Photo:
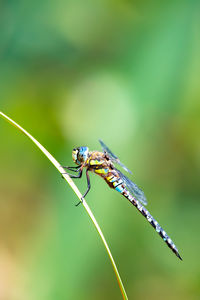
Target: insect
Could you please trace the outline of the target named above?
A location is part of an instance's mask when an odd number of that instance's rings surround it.
[[[133,204],[136,208],[147,220],[157,232],[171,250],[175,253],[178,258],[182,260],[181,256],[179,254],[178,250],[173,242],[167,234],[159,224],[144,206],[147,204],[147,201],[143,191],[133,182],[114,166],[114,164],[120,165],[123,169],[132,174],[130,170],[122,163],[117,156],[112,153],[110,149],[106,146],[102,140],[99,140],[103,150],[103,152],[93,151],[89,151],[89,147],[78,147],[73,149],[72,154],[72,160],[79,166],[73,167],[67,167],[69,166],[62,167],[79,174],[70,174],[66,173],[72,178],[81,178],[84,167],[86,170],[87,185],[87,189],[83,197],[84,198],[87,194],[91,187],[89,175],[89,171],[90,171],[102,177],[110,187],[114,189],[120,193]],[[80,202],[76,205],[78,205],[82,202]]]

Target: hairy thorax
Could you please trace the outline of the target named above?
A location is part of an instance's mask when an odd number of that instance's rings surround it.
[[[118,175],[111,160],[109,158],[106,153],[99,152],[95,151],[91,152],[90,151],[89,156],[87,162],[86,162],[88,170],[89,170],[102,177],[105,179],[109,186],[113,188],[113,185],[106,179],[108,179],[114,176],[117,177],[118,177]]]

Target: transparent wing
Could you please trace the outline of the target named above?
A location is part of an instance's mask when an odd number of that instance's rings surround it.
[[[118,164],[125,170],[131,174],[133,173],[122,163],[121,162],[117,156],[113,154],[109,148],[105,145],[103,141],[99,139],[99,141],[103,150],[103,151],[107,152],[107,153],[109,157],[113,162]]]
[[[120,176],[120,177],[123,181],[127,187],[130,192],[134,194],[134,195],[142,204],[147,205],[147,200],[145,196],[143,191],[133,182],[121,172],[117,169],[116,169]]]

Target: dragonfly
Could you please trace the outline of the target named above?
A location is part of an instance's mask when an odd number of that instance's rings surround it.
[[[86,168],[87,189],[82,198],[83,199],[88,193],[91,187],[89,173],[90,172],[94,173],[98,175],[103,178],[110,188],[114,189],[118,192],[122,194],[130,203],[134,205],[137,210],[141,213],[156,231],[167,245],[175,254],[181,261],[182,259],[177,248],[171,239],[160,225],[156,220],[144,206],[147,205],[147,200],[144,193],[138,186],[119,170],[115,166],[116,163],[121,167],[127,172],[133,174],[105,144],[102,140],[99,140],[103,151],[102,152],[96,151],[89,151],[89,148],[85,146],[74,148],[72,152],[72,158],[74,162],[77,166],[71,166],[73,167],[66,166],[62,167],[73,172],[77,172],[77,176],[76,174],[63,173],[68,175],[72,178],[81,178],[83,173],[83,169]],[[76,206],[82,202],[80,201]]]

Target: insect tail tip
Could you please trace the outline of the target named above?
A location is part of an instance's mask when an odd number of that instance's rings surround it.
[[[178,254],[180,253],[177,253],[177,257],[182,261],[183,261],[182,257]]]

